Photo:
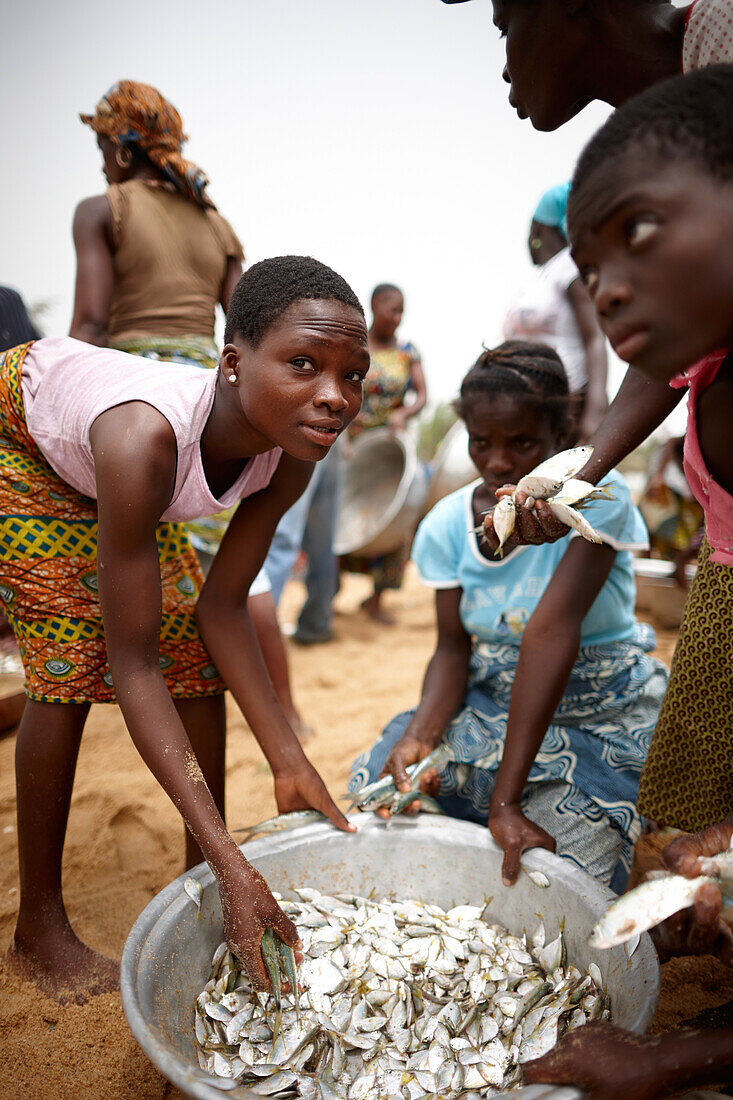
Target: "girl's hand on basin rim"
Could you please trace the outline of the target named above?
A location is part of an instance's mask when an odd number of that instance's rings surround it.
[[[488,826],[494,839],[504,852],[502,867],[502,884],[509,886],[515,883],[519,874],[521,854],[527,849],[541,847],[555,853],[556,843],[551,835],[523,815],[520,803],[500,803],[495,806],[493,801],[490,806]]]
[[[436,740],[428,735],[412,731],[408,728],[392,748],[379,777],[391,775],[399,792],[408,792],[411,788],[411,782],[406,770],[410,766],[419,763],[435,749],[440,739]],[[420,777],[419,789],[434,796],[439,793],[440,782],[438,770],[431,768]],[[387,819],[391,816],[388,807],[382,807],[375,812],[381,817]],[[419,804],[413,804],[403,812],[414,813],[419,811]]]
[[[332,821],[335,826],[343,831],[356,832],[356,827],[352,825],[333,801],[321,777],[302,753],[299,760],[294,761],[291,767],[278,770],[274,775],[275,796],[279,812],[284,813],[311,808],[321,812]]]
[[[261,940],[266,929],[271,928],[281,940],[293,949],[297,964],[303,960],[302,946],[296,927],[278,905],[261,874],[248,862],[242,853],[238,851],[238,858],[233,858],[217,876],[224,918],[225,938],[230,948],[243,964],[254,989],[269,992],[271,986],[261,951]]]
[[[527,494],[520,492],[515,497],[516,515],[514,530],[502,547],[505,553],[519,545],[534,545],[554,542],[568,534],[570,529],[556,518],[544,500],[535,500],[533,508],[526,507]],[[493,515],[488,512],[484,519],[484,537],[494,553],[498,549],[499,543],[493,527]],[[506,485],[498,489],[496,493],[497,499],[512,494],[516,486]]]
[[[659,1100],[693,1087],[717,1083],[730,1079],[727,1072],[733,1065],[733,1029],[725,1027],[714,1031],[679,1030],[652,1037],[637,1035],[605,1022],[595,1021],[564,1035],[549,1053],[524,1065],[522,1084],[543,1083],[573,1085],[582,1089],[585,1100]]]

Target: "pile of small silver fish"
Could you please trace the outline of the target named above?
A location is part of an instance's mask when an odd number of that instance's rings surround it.
[[[595,948],[606,949],[626,942],[660,923],[675,913],[692,905],[698,890],[705,883],[718,883],[723,895],[723,905],[733,905],[733,841],[730,848],[718,855],[700,859],[700,875],[691,878],[662,871],[650,873],[648,880],[617,899],[594,927],[589,938],[589,944]]]
[[[613,494],[603,486],[598,487],[574,477],[589,460],[594,450],[593,446],[582,446],[563,451],[546,460],[520,479],[511,495],[502,497],[492,511],[493,524],[499,543],[496,553],[500,558],[503,554],[502,547],[514,530],[516,515],[516,494],[518,490],[529,495],[525,505],[531,508],[536,500],[544,500],[557,519],[573,529],[589,541],[599,543],[603,540],[579,510],[595,500],[602,498],[613,499]]]
[[[458,905],[449,909],[412,900],[373,900],[348,894],[324,895],[313,889],[298,889],[297,900],[278,901],[297,926],[304,948],[297,996],[284,994],[279,1009],[271,994],[254,993],[238,961],[223,942],[213,955],[211,977],[195,1003],[195,1033],[199,1063],[226,1090],[242,1085],[263,1096],[309,1100],[410,1100],[438,1094],[448,1100],[482,1100],[519,1081],[522,1064],[547,1052],[564,1032],[609,1014],[609,1003],[594,963],[586,974],[567,962],[562,932],[548,943],[542,921],[531,936],[514,937],[499,925],[488,923],[480,906]],[[537,885],[549,884],[538,874]]]

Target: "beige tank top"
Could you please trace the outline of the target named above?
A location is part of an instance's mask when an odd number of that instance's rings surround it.
[[[110,186],[107,191],[112,217],[114,284],[109,324],[109,336],[119,339],[144,335],[167,336],[195,335],[213,337],[216,305],[220,299],[229,257],[243,259],[242,245],[228,222],[214,210],[200,207],[167,185],[141,180],[131,180]]]

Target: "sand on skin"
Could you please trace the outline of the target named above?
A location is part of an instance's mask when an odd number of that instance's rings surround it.
[[[99,706],[92,709],[80,754],[64,861],[64,888],[70,917],[82,938],[99,950],[119,958],[127,933],[144,905],[182,870],[182,829],[176,812],[136,754],[116,707]],[[386,596],[397,615],[397,626],[382,629],[356,610],[370,588],[366,578],[346,577],[337,602],[337,640],[327,646],[290,648],[296,699],[304,716],[318,731],[306,750],[335,796],[343,792],[352,758],[373,741],[389,718],[417,701],[424,668],[434,643],[432,597],[409,572],[403,592]],[[150,1064],[128,1031],[117,993],[95,998],[84,1006],[59,1006],[19,979],[0,962],[0,1099],[7,1100],[162,1100],[181,1096]],[[229,699],[227,790],[229,826],[234,828],[262,820],[276,812],[269,769],[237,709]],[[654,1027],[665,1030],[703,1009],[733,999],[733,974],[708,958],[701,960],[676,960],[664,966],[662,996]],[[18,899],[13,760],[14,736],[0,741],[0,955],[4,955],[13,928]],[[283,599],[284,618],[292,617],[302,598],[302,587],[291,582]],[[669,663],[674,643],[674,632],[660,633],[660,656]]]

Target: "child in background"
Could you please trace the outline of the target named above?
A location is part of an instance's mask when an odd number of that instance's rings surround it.
[[[408,420],[417,415],[426,403],[427,391],[420,355],[413,344],[396,339],[404,308],[403,292],[393,284],[383,283],[374,288],[371,298],[373,320],[368,332],[371,363],[368,381],[365,386],[362,409],[349,434],[353,436],[384,426],[398,433],[405,430]],[[370,575],[374,590],[362,603],[361,607],[374,621],[387,625],[394,624],[394,618],[383,606],[383,592],[401,588],[409,552],[409,539],[395,550],[375,557],[365,557],[355,553],[342,557],[341,563],[343,570]],[[414,393],[414,400],[406,405],[405,398],[409,390]]]
[[[705,512],[707,538],[699,559],[712,584],[695,584],[687,601],[667,692],[640,787],[639,812],[659,823],[692,832],[727,817],[733,805],[733,457],[730,443],[733,420],[733,265],[730,260],[733,234],[733,67],[720,66],[669,81],[648,91],[617,112],[586,147],[576,169],[568,212],[573,253],[595,306],[601,326],[619,356],[652,379],[690,390],[683,465],[689,486]]]
[[[61,891],[62,853],[78,747],[91,702],[119,702],[134,744],[181,814],[189,831],[188,864],[207,859],[220,887],[227,939],[259,989],[269,987],[259,946],[266,926],[297,950],[298,933],[224,827],[225,686],[231,690],[271,765],[279,811],[316,807],[342,829],[351,829],[303,752],[274,696],[250,620],[246,601],[278,521],[306,485],[315,462],[323,458],[358,411],[369,360],[365,319],[357,298],[341,276],[309,257],[281,257],[254,265],[240,280],[231,297],[220,370],[205,373],[194,366],[151,362],[65,338],[41,340],[9,351],[0,360],[0,590],[23,657],[29,698],[18,733],[16,760],[21,899],[9,962],[50,995],[77,999],[114,987],[119,967],[82,944],[68,922]],[[240,502],[205,582],[181,523]]]
[[[614,472],[606,479],[615,499],[594,502],[586,514],[603,539],[599,546],[575,536],[550,545],[520,548],[499,561],[473,529],[496,502],[495,490],[507,480],[516,481],[562,447],[573,428],[572,403],[563,366],[555,351],[544,345],[511,341],[481,355],[462,383],[457,409],[468,430],[470,455],[481,478],[440,501],[419,526],[412,555],[424,583],[436,589],[438,645],[427,669],[419,707],[394,718],[370,752],[355,762],[349,787],[353,791],[389,771],[402,791],[410,789],[405,770],[445,740],[455,759],[440,772],[439,801],[447,814],[486,824],[504,851],[504,881],[516,881],[521,852],[535,846],[556,850],[605,883],[623,888],[640,822],[634,807],[639,776],[666,684],[666,670],[646,653],[654,647],[653,631],[634,619],[634,585],[631,550],[647,547],[646,531],[623,479]]]

